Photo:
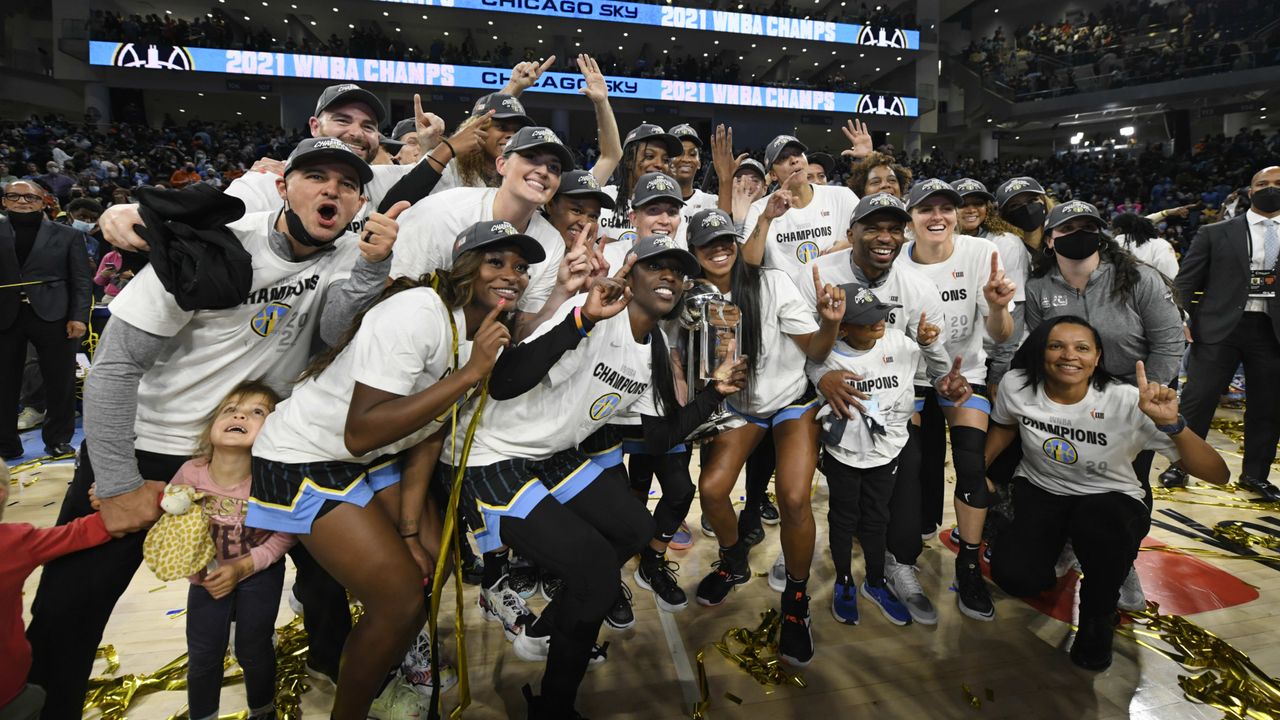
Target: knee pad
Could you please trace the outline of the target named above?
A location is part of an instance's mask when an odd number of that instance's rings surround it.
[[[981,509],[988,507],[989,499],[985,474],[985,459],[984,454],[986,433],[982,430],[968,427],[951,427],[950,432],[953,460],[957,479],[955,496],[968,506]]]

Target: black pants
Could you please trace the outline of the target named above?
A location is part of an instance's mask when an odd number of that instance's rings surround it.
[[[1150,528],[1150,511],[1142,502],[1130,496],[1115,492],[1078,496],[1057,495],[1038,488],[1022,477],[1014,480],[1013,497],[1016,509],[1014,521],[1002,534],[998,552],[992,554],[992,579],[1012,596],[1031,597],[1052,588],[1056,584],[1055,564],[1067,540],[1071,541],[1084,576],[1081,587],[1080,614],[1082,618],[1105,616],[1115,611],[1120,589],[1137,555],[1141,541]]]
[[[228,646],[230,626],[233,619],[236,623],[235,654],[237,662],[243,671],[249,711],[261,714],[272,706],[275,686],[275,654],[272,637],[283,585],[285,564],[279,561],[272,566],[241,581],[231,593],[215,600],[203,586],[193,585],[189,588],[186,621],[186,632],[188,652],[188,690],[189,718],[200,720],[217,716],[224,672],[223,663]]]
[[[919,487],[921,533],[934,531],[942,525],[945,499],[945,467],[948,424],[939,404],[936,392],[924,392],[924,406],[921,412]]]
[[[336,678],[344,645],[352,627],[350,609],[345,588],[330,575],[299,542],[288,553],[295,566],[296,573],[293,591],[304,608],[303,621],[308,637],[308,651],[307,664]]]
[[[821,459],[822,471],[826,477],[830,493],[828,518],[830,551],[837,578],[852,576],[851,565],[852,546],[855,535],[862,548],[865,567],[865,580],[869,586],[883,587],[887,527],[889,522],[889,508],[897,473],[897,461],[873,468],[861,469],[848,466],[824,452]]]
[[[39,357],[34,347],[29,342],[23,372],[20,403],[25,408],[29,407],[39,412],[46,412],[46,403],[43,382],[39,365]]]
[[[683,452],[657,455],[634,453],[628,457],[628,472],[631,488],[647,495],[652,479],[656,475],[663,494],[654,508],[655,533],[654,538],[668,544],[688,514],[695,495],[695,488],[689,470],[692,452],[687,450]]]
[[[544,612],[542,620],[550,622],[550,649],[540,691],[552,717],[569,716],[590,657],[590,653],[604,618],[619,594],[619,566],[646,545],[654,534],[654,523],[644,504],[631,495],[620,467],[609,469],[564,505],[547,496],[524,518],[503,517],[501,528],[503,541],[521,555],[565,582]]]
[[[1269,317],[1263,313],[1246,312],[1229,337],[1222,343],[1195,342],[1191,344],[1187,371],[1188,381],[1181,395],[1181,410],[1191,430],[1202,437],[1206,436],[1221,395],[1227,387],[1238,366],[1243,362],[1247,384],[1247,404],[1244,416],[1244,458],[1242,464],[1242,474],[1258,480],[1266,480],[1280,440],[1280,343],[1277,339]]]
[[[46,696],[44,692],[39,686],[27,684],[20,693],[7,704],[0,707],[0,720],[39,720]]]
[[[44,444],[50,446],[70,442],[74,433],[75,413],[75,355],[81,341],[66,338],[66,320],[46,321],[39,318],[28,304],[21,304],[16,319],[9,327],[0,331],[0,452],[6,455],[20,455],[22,446],[17,430],[17,418],[28,341],[36,348],[45,390],[46,418],[41,431]]]
[[[915,564],[923,548],[921,537],[921,520],[920,477],[921,461],[919,428],[908,424],[908,443],[899,454],[897,478],[893,484],[889,505],[889,518],[887,528],[887,548],[898,563],[909,565]]]

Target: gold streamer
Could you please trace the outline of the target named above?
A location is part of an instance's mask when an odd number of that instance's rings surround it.
[[[802,676],[788,671],[777,656],[777,636],[782,618],[777,610],[770,608],[761,614],[761,622],[754,630],[743,628],[732,628],[725,632],[720,641],[711,644],[722,656],[748,674],[766,689],[766,694],[772,693],[774,686],[791,685],[802,689],[808,687]],[[705,648],[698,651],[696,658],[700,699],[695,703],[691,716],[692,720],[707,720],[710,703],[710,692],[705,669]],[[742,699],[726,694],[729,699],[740,704]]]
[[[1232,720],[1270,720],[1280,716],[1280,685],[1252,662],[1248,656],[1210,632],[1181,616],[1160,614],[1158,604],[1150,603],[1149,610],[1129,613],[1138,625],[1118,627],[1116,632],[1132,639],[1140,645],[1171,659],[1189,670],[1204,670],[1198,674],[1177,676],[1179,685],[1188,699],[1217,708]],[[1169,646],[1164,648],[1143,638],[1150,638]]]
[[[1231,440],[1237,443],[1237,453],[1244,453],[1244,422],[1241,420],[1232,420],[1224,418],[1215,418],[1210,425],[1211,429],[1216,430],[1227,437]],[[1280,467],[1280,456],[1271,462],[1273,466]]]
[[[961,684],[962,696],[966,702],[974,709],[981,709],[982,702],[970,689],[966,684]]]
[[[691,716],[692,720],[707,720],[710,703],[710,696],[709,685],[706,674],[705,663],[705,648],[698,650],[696,655],[697,679],[700,695],[699,700],[695,703]]]
[[[1213,527],[1212,531],[1215,536],[1245,547],[1251,546],[1265,548],[1271,550],[1280,550],[1280,537],[1255,533],[1246,528],[1239,522],[1232,522],[1227,524]]]
[[[107,665],[104,671],[108,674],[114,674],[119,668],[120,664],[118,655],[114,645],[107,645],[98,648],[96,652],[96,658],[105,659]]]

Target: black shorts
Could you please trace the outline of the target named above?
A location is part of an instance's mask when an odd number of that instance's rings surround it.
[[[330,461],[307,463],[283,463],[254,457],[252,461],[252,484],[245,522],[250,527],[296,534],[309,534],[313,523],[343,501],[365,507],[374,494],[400,481],[401,467],[399,456],[384,456],[369,464]]]

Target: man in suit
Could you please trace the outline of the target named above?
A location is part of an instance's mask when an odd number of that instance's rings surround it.
[[[1277,262],[1280,251],[1280,165],[1262,169],[1253,176],[1249,190],[1251,209],[1229,220],[1202,227],[1183,258],[1175,284],[1182,301],[1190,310],[1189,326],[1193,342],[1189,352],[1187,384],[1182,393],[1182,410],[1188,426],[1202,437],[1206,435],[1220,396],[1243,361],[1247,385],[1244,454],[1239,485],[1262,495],[1267,500],[1280,501],[1280,490],[1267,480],[1280,437],[1280,306],[1277,296]],[[1171,471],[1160,477],[1165,486],[1185,485],[1185,475]]]
[[[7,460],[24,455],[17,429],[18,404],[27,342],[35,346],[45,386],[47,414],[42,431],[46,454],[60,456],[76,452],[70,444],[74,431],[76,350],[87,330],[91,297],[91,274],[84,236],[79,230],[50,221],[43,212],[46,189],[32,181],[10,182],[3,194],[4,219],[0,220],[0,287],[0,296],[0,456]]]

